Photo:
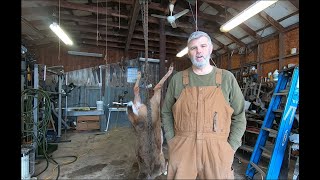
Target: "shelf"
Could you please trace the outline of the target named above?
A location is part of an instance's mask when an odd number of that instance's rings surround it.
[[[299,56],[299,53],[294,53],[296,54],[289,54],[281,57],[277,57],[270,59],[268,59],[262,62],[258,62],[261,64],[262,64],[275,61],[280,59],[284,59],[292,57]]]
[[[243,64],[243,67],[254,66],[258,64],[258,62],[250,62]]]
[[[242,145],[238,148],[244,150],[248,152],[253,152],[253,147],[246,145]],[[263,152],[262,155],[263,156],[270,159],[271,155],[268,153]]]
[[[249,76],[259,75],[256,73],[252,73],[248,74],[242,75],[242,77],[251,77]]]
[[[279,59],[279,57],[274,58],[270,59],[269,59],[262,62],[259,63],[261,64],[269,63],[272,62],[280,60]]]
[[[260,128],[252,128],[244,130],[249,133],[255,134],[259,135],[260,131]],[[277,134],[269,132],[269,136],[268,137],[276,138]],[[276,131],[275,129],[274,131]]]
[[[294,53],[296,54],[289,54],[282,57],[283,59],[292,57],[299,56],[299,53]]]

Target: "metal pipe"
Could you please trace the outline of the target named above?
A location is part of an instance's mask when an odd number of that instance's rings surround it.
[[[34,97],[34,105],[33,112],[34,122],[33,127],[34,139],[33,144],[36,154],[38,154],[38,148],[37,150],[38,144],[37,146],[38,130],[37,126],[38,122],[38,97],[37,93]],[[39,87],[39,79],[38,68],[38,64],[35,64],[34,67],[34,89],[38,89]]]

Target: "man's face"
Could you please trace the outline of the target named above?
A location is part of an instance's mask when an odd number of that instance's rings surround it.
[[[211,55],[212,50],[212,46],[213,45],[209,44],[207,37],[203,36],[199,37],[201,38],[194,39],[189,42],[188,47],[188,55],[191,60],[192,64],[198,68],[202,68],[209,64],[209,62]]]

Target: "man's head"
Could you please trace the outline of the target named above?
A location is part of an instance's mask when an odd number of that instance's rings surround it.
[[[202,68],[211,63],[209,63],[209,62],[213,48],[210,36],[206,33],[201,31],[195,31],[189,36],[188,41],[188,55],[191,60],[192,64],[198,68]]]

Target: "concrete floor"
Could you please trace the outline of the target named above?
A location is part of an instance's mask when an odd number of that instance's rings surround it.
[[[38,175],[37,179],[60,179],[135,179],[138,172],[138,166],[135,155],[135,148],[136,139],[134,131],[131,127],[117,127],[110,129],[107,133],[96,131],[82,131],[70,130],[66,133],[62,134],[61,141],[66,140],[71,142],[60,142],[56,151],[51,154],[51,156],[60,166],[59,177],[57,165],[51,160],[46,170],[46,160],[41,158],[36,159],[34,175]],[[245,173],[251,153],[246,153],[239,149],[235,155],[240,158],[241,162],[240,164],[236,158],[234,160],[233,166],[235,174],[235,179],[245,179]],[[292,176],[294,168],[295,160],[291,160],[290,164],[289,179],[292,179]],[[257,173],[253,179],[261,179],[260,173]],[[164,145],[164,154],[167,159],[167,147]],[[166,175],[162,175],[156,179],[166,179]],[[45,170],[43,173],[39,174],[39,173]]]

